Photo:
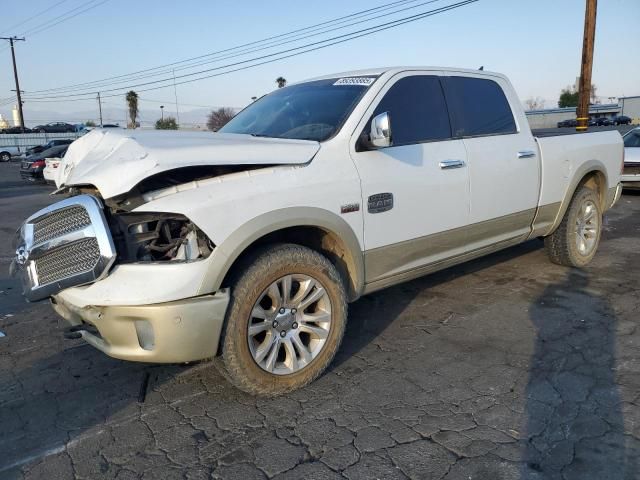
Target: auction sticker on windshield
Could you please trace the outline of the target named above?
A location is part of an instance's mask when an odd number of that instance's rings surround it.
[[[352,85],[365,86],[369,86],[375,81],[375,77],[344,77],[346,78],[341,78],[332,85]]]

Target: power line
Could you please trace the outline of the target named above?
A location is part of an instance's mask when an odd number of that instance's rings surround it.
[[[28,30],[21,35],[26,36],[32,36],[49,29],[59,24],[67,21],[77,16],[101,5],[110,0],[103,0],[98,3],[94,3],[99,0],[92,0],[87,4],[81,5],[70,10],[65,13],[32,28],[33,29]],[[67,15],[74,12],[76,12],[72,15]],[[0,49],[1,52],[5,49]]]
[[[171,72],[175,80],[175,70],[181,71],[199,66],[217,62],[223,60],[240,57],[252,53],[267,50],[279,46],[297,42],[334,31],[355,26],[362,23],[366,23],[392,14],[394,15],[407,10],[415,9],[428,4],[432,4],[443,0],[427,0],[415,5],[395,10],[390,14],[388,13],[349,23],[349,24],[327,29],[314,33],[305,35],[298,38],[294,38],[282,41],[278,43],[270,42],[266,45],[246,49],[233,54],[229,54],[219,57],[190,64],[174,69],[153,73],[149,73],[113,82],[101,83],[79,88],[82,90],[92,90],[99,89],[103,90],[107,86],[116,85],[135,80],[139,80],[152,77]],[[73,88],[69,87],[58,91],[52,93],[63,93],[77,90],[78,86]],[[90,92],[79,92],[78,95],[84,94]],[[414,2],[419,0],[410,0]],[[38,93],[36,91],[31,93]]]
[[[122,81],[128,81],[128,78],[136,75],[179,65],[186,63],[220,54],[227,53],[280,38],[294,36],[299,36],[301,32],[315,31],[329,24],[339,24],[347,22],[351,19],[369,15],[375,12],[390,10],[402,5],[410,3],[415,3],[420,0],[400,0],[391,3],[360,11],[313,25],[281,34],[275,35],[259,40],[193,57],[183,60],[159,66],[136,71],[131,73],[108,77],[98,80],[59,87],[34,91],[31,93],[59,92],[63,90],[75,89],[78,87],[89,86],[95,90],[96,86],[106,81],[118,79],[126,79]],[[440,0],[431,0],[410,8],[416,8],[427,3],[433,3]],[[158,75],[167,72],[163,71],[151,75]],[[181,67],[182,70],[187,67]]]
[[[5,30],[0,33],[0,34],[4,34],[8,31],[14,30],[17,27],[25,24],[49,11],[67,1],[69,0],[61,0],[53,5],[28,18],[25,20],[13,25],[9,27]]]
[[[465,0],[453,4],[377,25],[341,35],[273,53],[201,71],[181,75],[175,78],[184,78],[232,67],[244,66],[227,71],[175,83],[179,85],[215,77],[292,57],[349,41],[412,22],[477,2],[478,0]],[[104,92],[114,92],[170,81],[172,78],[168,78],[117,88],[102,90]],[[88,93],[77,93],[79,94],[45,96],[32,98],[39,99],[71,98],[86,95]],[[170,84],[138,90],[138,93],[172,86]],[[103,96],[107,98],[121,94]],[[250,65],[245,65],[252,62],[260,62]],[[267,58],[271,60],[260,61]]]

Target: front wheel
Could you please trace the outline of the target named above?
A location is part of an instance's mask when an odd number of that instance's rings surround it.
[[[255,258],[234,283],[223,334],[221,358],[215,359],[222,372],[235,386],[251,394],[269,396],[275,396],[301,388],[316,379],[332,361],[341,343],[347,320],[347,305],[344,284],[334,265],[320,253],[299,245],[286,244],[267,247]]]
[[[7,152],[3,152],[1,153],[0,154],[0,162],[9,162],[11,159],[11,155]]]
[[[563,219],[560,225],[554,233],[545,238],[545,248],[552,262],[567,266],[582,267],[591,262],[597,250],[601,236],[602,214],[597,193],[592,189],[586,186],[582,186],[575,192]]]

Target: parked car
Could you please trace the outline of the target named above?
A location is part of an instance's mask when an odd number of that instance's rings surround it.
[[[592,119],[589,124],[591,126],[608,126],[612,125],[612,123],[610,119],[606,117],[597,117],[599,118]]]
[[[626,133],[623,137],[625,155],[623,171],[621,179],[625,188],[634,189],[640,189],[640,126]]]
[[[19,156],[23,154],[18,147],[8,146],[0,146],[0,162],[7,162],[11,161],[12,157]]]
[[[12,134],[29,133],[33,133],[33,130],[26,127],[22,128],[23,127],[13,126],[15,127],[10,127],[0,130],[0,133],[5,134]]]
[[[40,125],[36,126],[33,130],[40,133],[55,133],[76,132],[76,126],[68,123],[62,122],[55,122],[53,123],[49,123],[44,125]]]
[[[32,147],[26,150],[26,155],[30,155],[41,152],[52,147],[62,145],[69,145],[75,140],[71,139],[55,139],[57,140],[52,140],[45,144]]]
[[[621,116],[614,116],[611,121],[613,125],[627,125],[631,124],[632,120],[630,117],[623,115],[619,115]]]
[[[619,200],[623,145],[618,131],[533,137],[517,94],[505,76],[487,71],[413,67],[380,69],[325,76],[278,89],[248,106],[216,133],[153,131],[94,130],[70,146],[59,179],[61,193],[72,196],[37,212],[25,221],[13,266],[22,273],[25,296],[32,301],[52,297],[52,307],[70,324],[65,336],[83,339],[109,356],[134,361],[176,363],[221,356],[217,362],[234,385],[252,394],[277,395],[299,388],[316,379],[333,359],[346,330],[347,304],[366,294],[535,238],[543,237],[550,260],[561,265],[583,267],[593,259],[599,244],[603,213]]]
[[[59,145],[50,148],[39,153],[34,154],[27,157],[21,162],[20,174],[23,180],[32,181],[44,181],[43,171],[46,165],[45,160],[47,158],[62,158],[69,147],[69,145]]]
[[[60,170],[59,168],[62,161],[62,158],[45,158],[45,166],[43,172],[44,182],[51,184],[57,184],[57,180],[58,174]]]
[[[569,119],[558,122],[557,126],[558,128],[575,127],[577,126],[577,120],[575,119]]]

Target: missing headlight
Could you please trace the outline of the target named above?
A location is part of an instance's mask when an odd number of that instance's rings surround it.
[[[121,213],[111,215],[109,221],[118,256],[118,263],[125,263],[151,261],[189,261],[208,257],[214,246],[205,234],[185,216],[177,214],[163,213]]]

